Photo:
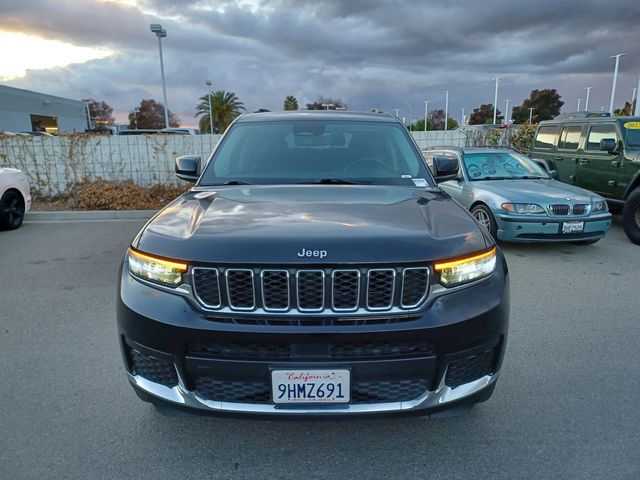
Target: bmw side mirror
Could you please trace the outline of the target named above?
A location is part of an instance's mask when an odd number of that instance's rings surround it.
[[[450,180],[455,180],[458,176],[458,172],[459,166],[457,158],[445,156],[435,156],[433,159],[433,169],[435,181],[439,183]]]
[[[600,151],[606,151],[606,152],[611,154],[616,153],[615,151],[617,146],[616,141],[614,138],[603,138],[600,142]]]
[[[175,168],[176,175],[181,179],[186,181],[195,183],[198,179],[200,175],[200,168],[201,160],[199,156],[189,155],[185,156],[176,157]]]
[[[552,179],[557,179],[558,177],[558,171],[556,170],[549,170],[548,173]]]

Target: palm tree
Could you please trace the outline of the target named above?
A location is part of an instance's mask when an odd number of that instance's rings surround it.
[[[204,133],[211,131],[210,125],[209,102],[211,102],[211,106],[213,121],[213,131],[219,133],[223,133],[227,128],[231,122],[245,110],[244,104],[238,98],[234,92],[228,92],[219,90],[200,97],[200,102],[196,107],[196,117],[200,117],[199,122],[199,130]]]
[[[284,103],[284,110],[287,111],[298,110],[299,107],[297,99],[293,96],[290,95],[285,98]]]

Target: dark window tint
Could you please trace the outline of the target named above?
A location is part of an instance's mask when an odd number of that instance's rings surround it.
[[[544,148],[548,149],[552,147],[555,143],[555,138],[557,131],[557,127],[548,126],[540,127],[537,133],[534,145],[534,147],[539,148]]]
[[[577,150],[579,143],[582,130],[582,126],[567,126],[562,129],[560,140],[558,147],[559,149],[568,150]]]
[[[594,150],[599,151],[600,147],[600,140],[608,138],[613,139],[617,141],[617,136],[616,129],[614,124],[603,124],[601,125],[597,125],[590,128],[587,144],[587,150]]]

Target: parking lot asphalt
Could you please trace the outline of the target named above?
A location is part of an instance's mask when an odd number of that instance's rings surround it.
[[[136,397],[125,377],[115,334],[115,291],[117,266],[128,244],[143,222],[139,220],[59,222],[28,222],[15,232],[0,233],[0,479],[144,479],[148,478],[265,479],[332,479],[533,478],[638,479],[640,470],[640,247],[630,244],[617,221],[607,238],[592,246],[560,245],[504,245],[511,273],[512,311],[510,337],[501,377],[493,398],[464,416],[431,420],[417,417],[328,421],[273,421],[204,417],[164,417]]]

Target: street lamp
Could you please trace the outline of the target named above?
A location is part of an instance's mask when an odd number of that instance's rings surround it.
[[[445,91],[445,111],[444,128],[445,132],[448,128],[448,112],[449,94],[449,90]]]
[[[428,104],[431,102],[427,100],[425,100],[425,104],[424,123],[424,131],[427,131],[427,126],[428,108]]]
[[[634,116],[640,116],[640,102],[638,98],[640,95],[640,78],[639,76],[638,84],[636,92],[636,102]]]
[[[587,87],[583,88],[586,90],[585,107],[584,110],[585,112],[588,111],[589,99],[590,95],[590,91],[592,87]]]
[[[577,100],[577,108],[576,112],[579,112],[580,110],[580,106],[582,99],[580,98],[578,99]]]
[[[627,54],[621,53],[610,57],[610,59],[615,59],[615,63],[613,80],[612,87],[610,102],[609,113],[613,114],[614,105],[614,101],[616,88],[618,72],[619,64],[620,57],[624,56]]]
[[[213,134],[213,123],[212,106],[211,99],[212,95],[211,88],[212,82],[207,80],[206,82],[205,82],[208,87],[209,92],[208,93],[209,114],[210,122],[210,132],[212,136]]]
[[[156,35],[158,39],[160,62],[162,82],[163,94],[165,125],[167,129],[169,126],[169,120],[167,99],[166,92],[166,86],[164,69],[163,58],[162,46],[161,39],[167,36],[167,32],[162,27],[160,24],[150,24],[150,30]]]
[[[493,80],[495,80],[495,88],[494,103],[493,124],[495,125],[497,121],[497,111],[498,91],[498,85],[500,77],[497,77]]]

